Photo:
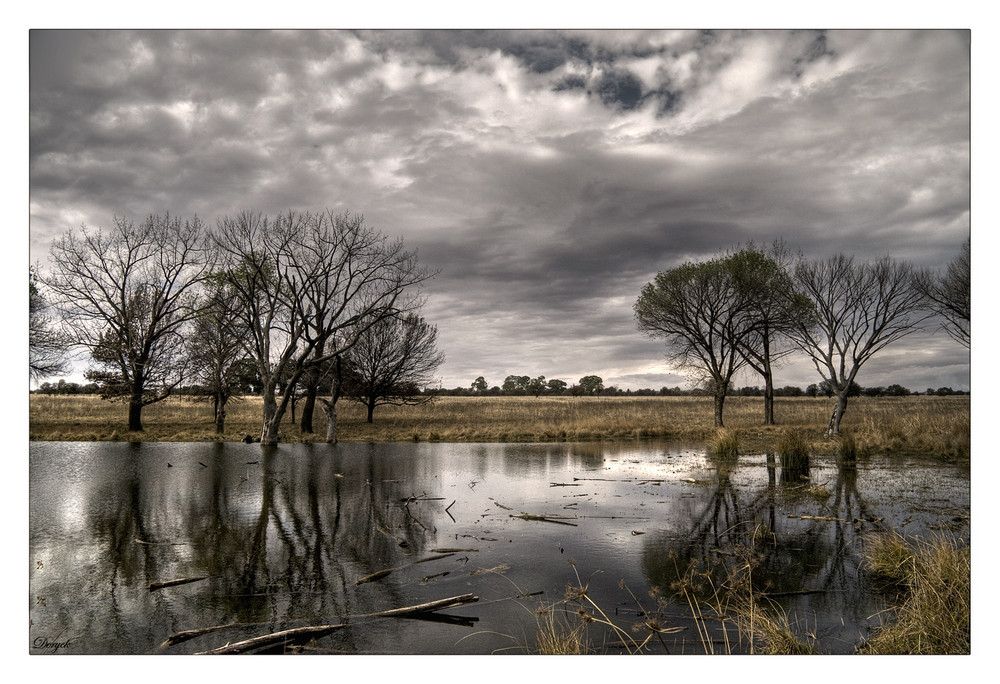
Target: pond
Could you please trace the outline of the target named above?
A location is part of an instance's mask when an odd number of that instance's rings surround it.
[[[593,622],[586,633],[593,653],[625,653],[645,637],[631,626],[654,616],[665,631],[649,641],[643,651],[677,654],[740,649],[716,619],[697,623],[675,584],[689,568],[711,571],[721,562],[733,567],[755,543],[753,585],[778,604],[801,635],[809,635],[823,653],[850,653],[880,621],[887,595],[866,576],[859,554],[867,533],[884,527],[922,538],[940,531],[969,539],[969,467],[907,458],[870,457],[850,467],[814,457],[807,472],[785,472],[767,455],[741,455],[736,461],[708,456],[704,447],[652,442],[556,444],[294,444],[270,448],[239,443],[32,443],[30,447],[30,653],[109,654],[194,653],[295,627],[347,625],[307,643],[304,652],[366,654],[521,654],[535,651],[540,629],[539,608],[563,602],[569,586],[585,586],[587,607],[622,628],[627,636]],[[443,610],[393,617],[372,614],[471,594],[475,600]],[[171,634],[211,627],[223,627],[165,646]],[[556,624],[576,625],[576,616],[557,612]],[[195,578],[189,582],[157,588],[155,583]]]

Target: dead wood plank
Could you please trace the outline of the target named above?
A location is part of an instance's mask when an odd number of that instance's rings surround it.
[[[248,651],[283,642],[296,642],[307,639],[311,640],[345,627],[345,624],[337,624],[294,628],[252,638],[213,649],[196,653],[195,655],[207,655],[243,653]]]

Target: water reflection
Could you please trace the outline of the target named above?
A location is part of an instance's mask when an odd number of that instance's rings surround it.
[[[699,567],[719,582],[742,548],[754,551],[753,587],[808,620],[827,651],[848,652],[862,636],[877,603],[861,582],[857,558],[860,534],[875,525],[905,526],[917,534],[968,509],[968,469],[907,462],[902,469],[885,460],[849,466],[813,461],[807,480],[801,472],[787,478],[771,455],[711,458],[701,450],[666,444],[566,444],[532,445],[365,444],[315,445],[32,443],[30,457],[31,639],[68,641],[69,653],[148,653],[178,630],[236,625],[165,649],[183,654],[289,627],[344,623],[351,625],[313,644],[323,652],[434,653],[487,653],[528,643],[535,627],[525,596],[542,592],[543,600],[557,601],[573,575],[570,558],[589,580],[594,600],[625,613],[620,580],[639,597],[652,588],[668,598],[689,568]],[[370,613],[474,591],[481,600],[433,621],[371,619]],[[573,517],[571,527],[513,517],[521,513]],[[151,592],[149,583],[191,577],[204,580]],[[674,639],[671,652],[697,651],[692,633]],[[669,613],[675,625],[690,623],[684,603],[677,602]],[[358,584],[358,580],[382,571],[381,579]]]

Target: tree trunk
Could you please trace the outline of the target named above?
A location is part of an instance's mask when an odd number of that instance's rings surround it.
[[[136,432],[143,431],[141,416],[142,406],[141,396],[137,399],[134,395],[130,400],[129,407],[128,428],[130,432]]]
[[[763,376],[765,385],[764,392],[764,425],[775,425],[774,408],[774,396],[773,375],[770,360],[770,332],[765,329],[763,339],[763,349],[762,360]]]
[[[373,415],[375,407],[374,401],[372,401],[367,404],[367,421],[369,424],[373,423]]]
[[[835,436],[840,434],[840,425],[843,415],[846,411],[847,403],[847,390],[844,390],[843,393],[836,395],[836,402],[830,420],[826,434],[828,436]]]
[[[764,425],[775,425],[774,410],[774,393],[773,380],[770,373],[765,374],[764,403]]]
[[[720,392],[717,388],[714,398],[714,410],[715,427],[724,427],[723,422],[723,407],[726,395],[724,389]]]
[[[143,431],[141,416],[141,412],[143,407],[142,398],[142,381],[137,378],[132,380],[132,391],[129,404],[129,431],[134,432]]]
[[[310,382],[306,388],[305,401],[302,410],[300,429],[303,434],[311,434],[314,432],[313,423],[313,417],[317,394],[317,383]]]
[[[225,420],[226,414],[225,405],[226,401],[225,398],[217,398],[217,404],[215,424],[216,426],[216,434],[222,435],[225,430]]]
[[[326,402],[324,405],[324,410],[327,420],[327,424],[326,439],[327,443],[336,444],[338,440],[338,431],[336,405],[334,402]]]
[[[274,387],[272,383],[270,386],[265,386],[263,394],[263,422],[261,436],[261,445],[274,445],[278,444],[279,423],[280,419],[277,409],[277,404],[274,393]]]

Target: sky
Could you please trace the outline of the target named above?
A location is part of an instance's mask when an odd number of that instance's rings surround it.
[[[542,30],[62,31],[34,30],[29,40],[29,257],[44,268],[50,243],[69,229],[109,227],[115,215],[140,218],[152,213],[215,220],[240,211],[352,211],[390,237],[400,237],[437,276],[425,288],[424,317],[438,328],[439,348],[447,358],[437,374],[442,387],[468,387],[479,375],[499,386],[507,375],[545,376],[573,383],[591,373],[622,389],[690,387],[685,371],[667,363],[663,343],[640,333],[632,309],[642,287],[658,273],[687,261],[708,259],[749,240],[765,244],[779,238],[811,260],[843,252],[863,261],[887,255],[941,271],[958,254],[971,226],[971,32],[963,30]],[[857,382],[864,386],[970,389],[969,351],[932,326],[886,348],[863,367]],[[777,368],[775,384],[805,387],[822,379],[802,353]],[[758,385],[761,379],[746,373],[735,384]]]

